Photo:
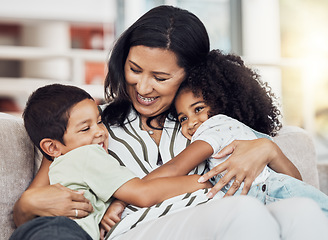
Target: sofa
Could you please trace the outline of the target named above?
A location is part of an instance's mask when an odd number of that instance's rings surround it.
[[[0,219],[0,240],[8,239],[15,228],[12,212],[13,206],[24,190],[28,187],[40,165],[42,156],[38,150],[32,144],[24,128],[21,117],[4,113],[0,113],[0,185],[0,204],[1,208]],[[323,192],[328,193],[328,163],[317,163],[315,149],[312,140],[305,130],[294,126],[286,126],[281,129],[278,135],[274,139],[284,153],[296,166],[299,170],[304,181],[322,190]]]

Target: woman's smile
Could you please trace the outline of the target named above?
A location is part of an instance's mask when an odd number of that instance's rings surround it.
[[[140,104],[149,105],[153,104],[158,98],[159,97],[144,97],[138,93],[137,94],[137,99]]]
[[[180,85],[184,79],[185,75],[184,69],[178,65],[176,55],[171,51],[160,48],[152,48],[140,45],[131,47],[124,66],[126,82],[127,84],[127,91],[134,107],[142,116],[147,117],[155,116],[160,114],[167,110],[171,104]]]

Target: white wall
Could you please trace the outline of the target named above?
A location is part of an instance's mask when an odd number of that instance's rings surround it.
[[[242,17],[243,55],[245,57],[246,63],[265,63],[279,63],[281,55],[280,38],[279,2],[276,0],[242,0]],[[278,68],[272,67],[254,66],[258,69],[263,80],[268,82],[277,96],[281,97],[281,72]]]
[[[116,0],[0,0],[0,19],[17,20],[17,19],[34,20],[40,19],[49,20],[60,20],[78,22],[93,22],[97,23],[106,22],[112,22],[115,18],[116,10],[114,6]]]

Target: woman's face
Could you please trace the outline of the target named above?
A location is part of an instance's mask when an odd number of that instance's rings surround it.
[[[152,48],[140,45],[131,47],[125,63],[125,67],[124,67],[127,86],[127,91],[134,107],[142,116],[147,117],[155,116],[162,113],[169,108],[181,83],[184,79],[185,75],[184,69],[178,66],[176,55],[171,51],[158,48]]]

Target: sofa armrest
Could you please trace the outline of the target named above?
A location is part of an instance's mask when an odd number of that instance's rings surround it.
[[[279,132],[277,136],[273,138],[275,142],[286,156],[297,168],[301,174],[303,181],[318,188],[319,188],[319,179],[318,174],[316,154],[314,144],[312,139],[308,133],[304,129],[294,126],[284,126]]]
[[[36,166],[35,164],[39,162],[40,156],[36,155],[36,151],[25,130],[22,119],[5,113],[0,113],[0,210],[1,208],[0,217],[0,239],[8,239],[12,232],[15,228],[12,213],[13,205],[29,185],[33,178]],[[36,156],[38,157],[36,162]]]
[[[325,161],[319,161],[318,164],[319,182],[320,184],[320,190],[326,194],[328,195],[328,162],[327,160]]]

